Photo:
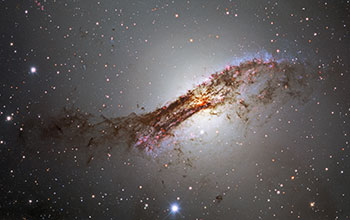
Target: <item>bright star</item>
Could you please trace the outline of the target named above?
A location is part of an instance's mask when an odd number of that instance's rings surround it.
[[[38,71],[37,70],[36,67],[31,67],[30,70],[31,73],[34,74]]]
[[[179,208],[177,204],[173,204],[171,207],[171,212],[174,213],[178,212],[179,210]]]

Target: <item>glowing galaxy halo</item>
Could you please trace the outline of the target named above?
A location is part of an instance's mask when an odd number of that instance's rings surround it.
[[[140,114],[132,113],[128,116],[113,118],[108,118],[102,115],[102,121],[95,123],[91,123],[90,119],[96,117],[76,109],[69,109],[65,108],[61,115],[46,123],[41,127],[42,136],[50,138],[65,138],[69,133],[73,138],[78,134],[87,136],[86,145],[89,149],[94,149],[109,140],[117,146],[121,143],[125,143],[130,147],[144,152],[155,157],[159,156],[162,152],[172,148],[186,138],[197,139],[201,137],[210,138],[215,138],[218,132],[215,128],[215,124],[228,123],[235,124],[239,121],[244,124],[250,123],[259,112],[265,111],[267,107],[282,100],[299,99],[303,100],[308,97],[307,86],[310,77],[303,64],[291,63],[287,61],[279,62],[270,60],[266,61],[258,59],[242,62],[239,66],[228,66],[221,71],[212,74],[209,79],[198,85],[193,89],[151,112]],[[90,156],[88,162],[92,161],[94,157]],[[184,130],[184,125],[190,126]],[[195,124],[189,122],[194,120]],[[211,121],[211,117],[216,119]]]

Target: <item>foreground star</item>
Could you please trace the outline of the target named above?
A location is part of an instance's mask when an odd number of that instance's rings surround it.
[[[176,213],[179,211],[179,206],[177,204],[173,204],[171,207],[171,212],[175,214]]]

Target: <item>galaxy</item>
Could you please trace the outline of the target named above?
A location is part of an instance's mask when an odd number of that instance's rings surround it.
[[[18,1],[2,0],[1,5],[1,41],[0,132],[0,219],[21,219],[30,220],[49,219],[146,220],[187,219],[191,220],[272,219],[350,219],[349,115],[350,111],[349,39],[350,1],[331,1],[242,0],[212,1],[203,0],[145,1],[38,0]]]

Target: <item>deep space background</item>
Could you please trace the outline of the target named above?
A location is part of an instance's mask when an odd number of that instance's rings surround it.
[[[350,190],[349,135],[350,94],[349,51],[350,0],[271,1],[259,0],[190,0],[186,1],[82,0],[0,0],[0,68],[0,219],[220,219],[350,219]],[[58,121],[68,114],[78,111],[83,115],[93,115],[89,119],[93,124],[103,120],[151,112],[192,89],[214,73],[232,65],[254,59],[296,62],[305,65],[308,73],[314,76],[313,81],[304,88],[307,99],[302,101],[297,97],[272,104],[249,116],[251,123],[246,123],[238,117],[227,121],[226,111],[218,115],[202,112],[190,118],[174,131],[178,143],[159,150],[156,154],[105,138],[103,142],[90,147],[89,140],[91,135],[98,135],[99,129],[77,135],[73,131],[77,126],[63,130],[58,126],[44,139],[38,131],[50,121]],[[172,209],[175,204],[179,210]]]

